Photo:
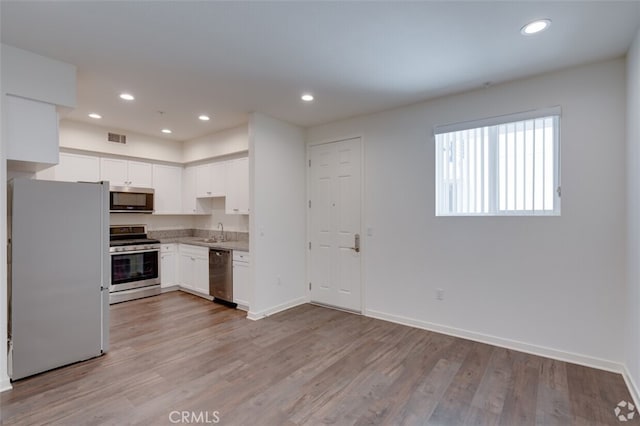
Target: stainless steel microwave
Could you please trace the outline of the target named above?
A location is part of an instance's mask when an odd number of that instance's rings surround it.
[[[111,186],[110,191],[110,212],[115,213],[153,213],[154,207],[154,189],[150,188],[120,187]]]

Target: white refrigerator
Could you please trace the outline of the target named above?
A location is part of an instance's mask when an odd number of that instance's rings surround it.
[[[10,181],[8,186],[9,312],[9,375],[14,380],[101,355],[108,350],[109,336],[109,287],[110,281],[109,236],[109,183],[79,183],[46,181],[17,178]]]

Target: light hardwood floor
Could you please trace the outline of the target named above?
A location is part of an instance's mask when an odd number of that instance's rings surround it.
[[[176,292],[111,306],[111,351],[104,356],[15,382],[13,390],[0,394],[0,418],[3,425],[29,425],[48,424],[79,425],[124,424],[169,425],[185,412],[194,420],[230,425],[366,425],[370,424],[497,425],[639,425],[640,417],[624,423],[618,421],[613,413],[617,402],[631,398],[620,375],[530,355],[312,305],[304,305],[256,322],[245,319],[245,314],[181,292]]]

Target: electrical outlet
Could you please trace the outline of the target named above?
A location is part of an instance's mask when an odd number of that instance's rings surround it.
[[[444,299],[444,289],[440,288],[436,289],[436,299],[440,301],[443,301]]]
[[[277,278],[277,285],[280,286],[282,285],[282,281],[280,275],[278,275]]]

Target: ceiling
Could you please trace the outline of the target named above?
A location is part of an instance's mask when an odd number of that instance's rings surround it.
[[[440,96],[562,68],[624,55],[640,24],[640,1],[613,2],[575,1],[562,2],[542,1],[327,2],[323,1],[275,2],[159,1],[14,2],[3,0],[0,4],[1,42],[78,66],[78,107],[65,118],[181,141],[245,123],[249,112],[258,111],[304,127],[409,104]],[[552,27],[536,36],[521,36],[521,26],[536,18],[551,18]],[[124,90],[136,95],[136,100],[128,103],[117,97]],[[316,100],[308,104],[299,99],[303,92],[312,92]],[[104,118],[98,121],[86,117],[89,112],[99,112]],[[199,113],[211,114],[209,123],[197,120]],[[159,133],[164,126],[174,130],[170,136]]]

